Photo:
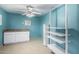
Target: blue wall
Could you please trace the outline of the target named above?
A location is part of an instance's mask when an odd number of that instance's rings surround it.
[[[52,13],[51,18],[52,19],[51,22],[51,26],[56,27],[57,25],[57,11],[56,10],[58,9],[55,9],[55,10],[50,13]]]
[[[57,27],[64,27],[65,25],[64,26],[65,22],[64,20],[65,18],[65,9],[64,5],[62,6],[58,8],[57,8],[56,12],[57,10]]]
[[[41,28],[40,34],[41,32],[41,37],[43,37],[43,24],[44,24],[48,25],[49,23],[49,14],[45,14],[47,15],[44,15],[40,17],[41,25],[40,30]]]
[[[32,26],[30,28],[31,33],[31,37],[41,37],[41,19],[39,17],[36,17],[31,19],[32,21]]]
[[[0,15],[2,15],[2,25],[0,25],[0,44],[2,44],[3,38],[3,30],[5,29],[6,25],[6,12],[0,8]]]
[[[78,23],[79,19],[78,20],[79,14],[78,15],[79,10],[78,7],[79,5],[75,4],[71,4],[73,5],[68,5],[68,27],[71,28],[72,28],[79,31],[78,25],[79,27]]]
[[[41,35],[40,30],[41,22],[39,17],[35,17],[29,18],[25,16],[23,16],[19,14],[17,14],[7,13],[7,28],[10,29],[27,29],[27,27],[30,31],[31,37],[40,37]],[[29,20],[30,18],[31,22],[31,26],[28,26],[30,27],[25,26],[24,22],[25,20]]]
[[[28,19],[24,16],[22,16],[18,14],[7,13],[7,28],[10,29],[25,29],[24,21]]]

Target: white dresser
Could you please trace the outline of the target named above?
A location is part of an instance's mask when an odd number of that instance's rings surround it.
[[[29,39],[30,35],[29,37],[30,34],[29,31],[20,31],[22,32],[18,31],[11,32],[13,31],[9,32],[4,32],[4,44],[9,44],[13,43],[22,42],[29,41],[30,37]]]

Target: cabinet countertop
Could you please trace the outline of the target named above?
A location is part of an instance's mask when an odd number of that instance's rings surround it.
[[[5,29],[4,32],[20,32],[29,31],[29,29]]]

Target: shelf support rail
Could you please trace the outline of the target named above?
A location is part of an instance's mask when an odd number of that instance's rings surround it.
[[[67,8],[67,4],[65,4],[65,54],[69,53],[68,52],[68,19]]]

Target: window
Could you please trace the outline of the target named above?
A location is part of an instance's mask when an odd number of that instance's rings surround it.
[[[0,25],[2,25],[2,15],[0,15]]]
[[[27,26],[30,26],[31,24],[31,20],[25,20],[24,24]]]

